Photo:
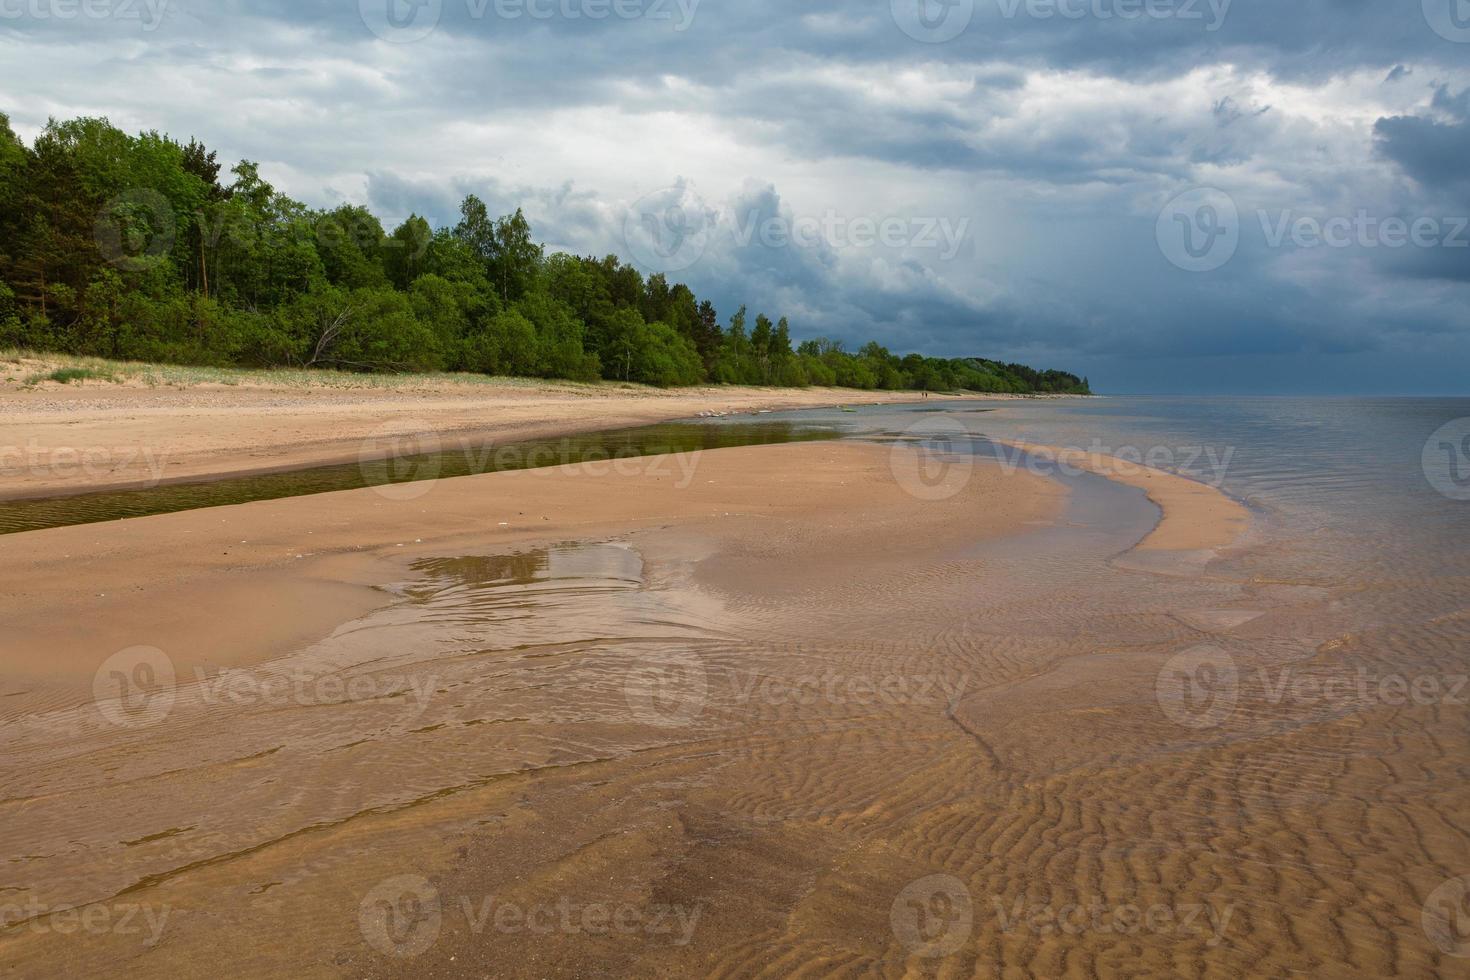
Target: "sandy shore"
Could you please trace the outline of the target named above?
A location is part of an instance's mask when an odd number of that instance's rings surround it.
[[[1442,975],[1450,964],[1416,923],[1427,894],[1464,857],[1453,771],[1460,717],[1433,707],[1363,707],[1265,698],[1245,679],[1283,660],[1332,676],[1353,653],[1324,590],[1246,577],[1139,574],[1119,564],[1112,540],[1068,519],[1071,496],[1025,468],[977,464],[944,496],[914,476],[927,461],[910,446],[831,442],[733,449],[367,489],[0,537],[0,611],[8,630],[0,697],[1,959],[24,975],[194,976],[207,965],[247,977],[934,975]],[[1194,554],[1233,543],[1242,514],[1189,481],[1151,471],[1132,475],[1165,515],[1141,554]],[[1212,699],[1168,691],[1199,651],[1229,651],[1241,680],[1235,714],[1211,721]],[[1388,722],[1414,734],[1390,771],[1378,751],[1338,751]],[[1395,785],[1426,773],[1449,792],[1408,797]]]
[[[839,389],[777,389],[713,387],[661,390],[638,386],[489,381],[473,384],[436,383],[403,388],[194,384],[181,387],[151,387],[135,384],[48,385],[27,389],[0,386],[0,497],[47,496],[104,488],[358,460],[360,454],[394,435],[433,432],[439,439],[485,445],[688,418],[711,413],[736,414],[785,409],[918,401],[920,394]],[[935,396],[936,404],[960,400]]]
[[[374,974],[391,965],[358,908],[379,881],[405,868],[456,866],[466,803],[483,817],[506,806],[470,797],[598,759],[602,775],[565,815],[622,810],[627,800],[595,789],[620,772],[642,782],[645,753],[691,743],[727,706],[686,724],[665,722],[659,697],[637,698],[638,671],[697,655],[729,667],[742,641],[761,635],[759,659],[783,678],[819,664],[794,655],[818,622],[830,643],[864,595],[870,620],[899,581],[915,624],[944,597],[928,588],[932,556],[960,568],[959,548],[1055,520],[1065,495],[1046,479],[980,467],[953,498],[919,504],[893,472],[918,462],[912,448],[817,442],[508,473],[413,485],[411,499],[394,499],[402,487],[353,491],[0,537],[7,644],[0,710],[6,851],[34,856],[7,878],[0,946],[8,962],[44,972],[130,962],[148,976],[185,975],[222,954],[242,976],[290,967],[298,975]],[[609,852],[600,829],[507,828],[495,876],[521,867],[529,883],[561,865],[541,844],[591,849],[587,873],[611,865],[639,878],[660,866],[643,858],[668,833],[660,804],[643,789]],[[210,695],[211,682],[325,672],[373,685],[387,664],[421,677],[425,708],[405,727],[392,695],[326,704],[312,698]],[[166,942],[139,948],[135,933],[64,936],[50,926],[56,909],[90,906],[115,916],[137,905],[168,921]],[[167,676],[167,713],[124,713],[141,662],[152,684]],[[534,568],[570,564],[571,603],[559,606],[555,588],[537,596]],[[443,575],[456,584],[446,633],[432,614]],[[737,795],[746,782],[709,771],[705,783]],[[497,724],[471,748],[454,743],[480,722]],[[781,606],[799,610],[808,629],[788,635]],[[527,946],[505,976],[533,971],[537,955]],[[899,678],[897,669],[852,663],[843,669]],[[400,820],[429,800],[443,800],[402,826]],[[483,604],[507,589],[510,611]],[[469,691],[493,676],[496,692]]]
[[[603,537],[639,528],[702,521],[851,521],[859,513],[886,523],[930,527],[947,519],[965,523],[979,536],[1013,530],[1054,510],[1060,489],[1029,475],[1011,490],[987,469],[977,470],[963,497],[948,506],[918,507],[893,478],[887,461],[915,453],[841,442],[713,451],[575,465],[293,498],[0,537],[9,677],[91,680],[100,654],[142,643],[174,650],[185,666],[228,667],[271,659],[392,598],[375,587],[385,581],[375,562],[464,549],[481,551],[541,542]],[[79,556],[86,556],[86,576],[76,575]],[[978,499],[986,502],[983,512],[967,511]],[[854,557],[872,550],[861,544]]]

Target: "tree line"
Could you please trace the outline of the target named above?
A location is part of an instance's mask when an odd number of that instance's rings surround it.
[[[312,209],[273,188],[249,160],[224,173],[215,153],[196,140],[184,144],[153,131],[130,136],[100,117],[51,122],[29,147],[0,113],[0,345],[131,360],[246,367],[301,366],[367,371],[453,371],[580,380],[611,379],[665,386],[716,383],[781,386],[834,385],[854,388],[1087,393],[1088,383],[1072,374],[974,358],[946,359],[894,354],[874,341],[853,352],[829,338],[794,340],[789,322],[740,309],[723,323],[712,303],[661,274],[645,276],[615,256],[546,255],[522,212],[496,217],[475,195],[465,198],[455,226],[436,228],[415,214],[389,232],[368,209],[345,204],[330,210]]]

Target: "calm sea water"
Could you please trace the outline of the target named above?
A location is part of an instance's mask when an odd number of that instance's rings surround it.
[[[1418,574],[1470,575],[1470,500],[1456,499],[1441,490],[1470,498],[1470,398],[1371,398],[1157,397],[1017,401],[977,412],[972,405],[941,401],[922,406],[869,406],[853,412],[800,412],[767,418],[799,418],[841,428],[856,434],[905,434],[925,440],[961,427],[975,437],[974,448],[982,452],[986,437],[1120,453],[1208,483],[1251,506],[1263,535],[1294,539],[1310,559],[1368,575],[1414,569]]]

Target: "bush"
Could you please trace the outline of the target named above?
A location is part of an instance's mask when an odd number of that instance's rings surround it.
[[[635,379],[655,386],[666,387],[699,384],[704,378],[703,363],[692,341],[681,335],[672,327],[662,323],[646,324],[634,365]]]

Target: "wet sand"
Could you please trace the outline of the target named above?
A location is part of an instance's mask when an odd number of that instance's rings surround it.
[[[792,594],[880,592],[913,565],[907,554],[942,555],[960,541],[1011,533],[1058,512],[1063,491],[1039,477],[980,472],[951,500],[919,507],[894,475],[894,459],[918,465],[914,450],[825,442],[640,459],[320,495],[0,538],[6,576],[0,610],[7,622],[6,674],[0,681],[7,875],[0,882],[4,959],[42,973],[121,961],[151,975],[187,974],[224,951],[246,974],[280,968],[320,976],[382,968],[358,921],[359,898],[392,869],[455,868],[466,829],[500,822],[482,815],[465,824],[462,806],[579,765],[611,766],[582,787],[596,795],[615,769],[642,770],[641,754],[686,744],[730,707],[669,725],[654,686],[642,705],[642,673],[720,647],[732,658],[759,617],[744,606],[768,601],[773,561],[805,586]],[[54,928],[56,911],[76,906],[118,919],[137,908],[168,919],[165,941],[146,947],[133,932],[73,935]],[[520,593],[551,554],[590,563],[589,582],[542,610]],[[446,581],[451,596],[510,587],[509,613],[471,603],[452,612],[447,634],[420,617]],[[367,685],[361,697],[321,691],[323,673]],[[631,822],[625,832],[648,843],[664,829]],[[784,661],[801,661],[801,650],[771,636]],[[500,843],[532,861],[530,841]],[[630,856],[630,873],[653,871]]]
[[[392,599],[382,588],[381,558],[505,550],[535,544],[603,538],[649,527],[717,523],[801,520],[835,536],[850,523],[847,557],[855,570],[897,539],[864,532],[859,515],[881,514],[901,535],[926,522],[962,520],[976,536],[1018,529],[1047,512],[1043,503],[1062,492],[1048,480],[1027,476],[1014,493],[996,475],[983,473],[964,492],[979,494],[984,510],[961,510],[962,499],[922,509],[895,479],[890,462],[896,454],[865,445],[824,443],[672,454],[339,492],[0,537],[0,560],[4,560],[8,676],[90,680],[100,662],[96,654],[142,643],[167,648],[186,665],[234,666],[268,661]],[[79,557],[85,556],[85,575],[77,575]],[[897,458],[918,458],[914,450],[904,450]]]
[[[1266,700],[1244,680],[1262,658],[1329,675],[1354,663],[1354,646],[1335,629],[1332,596],[1290,582],[1141,572],[1093,522],[1150,528],[1161,507],[1170,537],[1148,536],[1151,555],[1193,555],[1231,543],[1236,512],[1217,500],[1184,519],[1198,484],[1154,473],[1097,509],[1051,480],[984,461],[947,484],[912,447],[825,443],[711,451],[699,457],[478,476],[433,484],[363,490],[0,538],[6,578],[0,598],[15,666],[0,687],[3,853],[1,960],[32,976],[108,969],[125,975],[476,976],[829,976],[1446,975],[1454,961],[1426,939],[1418,915],[1463,853],[1464,790],[1452,749],[1460,716],[1437,706],[1342,711],[1337,703]],[[1198,698],[1171,688],[1180,660],[1226,651],[1243,682]],[[71,907],[91,910],[92,927],[62,929]],[[67,554],[88,554],[85,579]]]

